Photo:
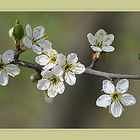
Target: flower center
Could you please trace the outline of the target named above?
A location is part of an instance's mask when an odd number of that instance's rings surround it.
[[[4,65],[1,61],[0,64],[0,70],[2,70]]]
[[[103,44],[102,40],[101,39],[97,41],[96,42],[96,46],[101,48]]]
[[[113,92],[115,93],[111,94],[112,100],[120,100],[121,98],[121,94],[117,92]]]
[[[63,67],[66,73],[67,72],[71,72],[72,70],[72,64],[65,64]]]
[[[60,81],[59,80],[57,77],[53,76],[53,77],[49,79],[52,84],[56,84]]]
[[[55,63],[57,58],[57,55],[55,54],[50,58],[50,62]]]

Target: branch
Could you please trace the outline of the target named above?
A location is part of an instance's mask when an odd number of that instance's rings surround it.
[[[110,80],[117,79],[123,79],[124,78],[129,79],[133,79],[140,80],[140,74],[123,74],[113,73],[105,72],[97,70],[95,70],[89,67],[87,67],[85,71],[85,73],[94,75],[106,78]]]
[[[111,80],[118,79],[126,78],[127,79],[133,79],[140,80],[140,74],[124,74],[112,73],[96,70],[92,68],[94,68],[96,63],[100,56],[100,54],[93,54],[92,58],[92,62],[90,66],[86,67],[85,72],[83,73],[85,73],[97,76],[106,78]],[[15,54],[15,58],[18,58],[14,60],[16,61],[11,62],[11,64],[19,65],[20,66],[30,68],[35,70],[38,74],[41,79],[41,76],[42,66],[36,63],[31,63],[26,61],[18,60],[20,54],[23,52],[21,48],[20,49],[16,49]]]

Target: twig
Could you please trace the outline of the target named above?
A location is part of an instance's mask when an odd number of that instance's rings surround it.
[[[125,74],[111,73],[97,70],[93,69],[95,67],[95,63],[96,63],[100,56],[100,54],[93,54],[92,61],[91,65],[87,67],[86,68],[84,73],[85,73],[97,76],[106,78],[111,80],[118,79],[126,78],[127,79],[133,79],[140,80],[140,74]],[[23,52],[21,48],[20,49],[20,44],[17,44],[16,47],[15,56],[15,60],[10,63],[13,64],[18,65],[20,66],[30,68],[35,70],[38,74],[41,79],[41,76],[42,66],[36,63],[31,63],[26,61],[18,60],[20,54]]]
[[[120,79],[124,78],[129,79],[133,79],[140,80],[140,74],[125,74],[113,73],[105,72],[97,70],[92,69],[89,67],[87,67],[85,71],[85,73],[90,74],[97,76],[103,77],[111,80],[116,79]]]

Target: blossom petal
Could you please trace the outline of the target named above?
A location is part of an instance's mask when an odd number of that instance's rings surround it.
[[[116,119],[116,117],[120,117],[122,113],[122,109],[123,109],[121,104],[118,102],[113,102],[111,105],[111,106],[110,110],[112,114]]]
[[[87,36],[88,40],[91,45],[94,45],[96,40],[95,36],[91,33],[88,33]]]
[[[23,40],[24,45],[29,48],[33,47],[32,46],[32,42],[28,37],[24,37]]]
[[[56,64],[56,63],[49,62],[49,63],[42,68],[45,70],[49,70],[57,65]]]
[[[20,70],[17,65],[12,64],[8,64],[10,65],[5,66],[5,69],[8,74],[9,75],[13,77],[15,77],[15,76],[20,74]]]
[[[41,56],[37,56],[35,59],[36,63],[41,64],[39,65],[44,65],[48,64],[49,60],[49,58],[45,55],[39,55]]]
[[[42,37],[45,31],[45,28],[42,26],[38,26],[34,28],[33,31],[33,38],[38,38]]]
[[[80,63],[76,63],[75,65],[73,65],[72,69],[73,67],[73,72],[76,74],[82,74],[85,70],[85,66],[84,65]]]
[[[49,87],[48,92],[48,96],[52,98],[56,96],[58,93],[58,88],[57,90],[56,86],[53,85]]]
[[[67,60],[68,64],[72,64],[77,62],[78,60],[77,54],[76,53],[72,53],[67,56]]]
[[[106,36],[106,32],[102,29],[98,30],[95,34],[95,36],[98,40],[98,38],[102,38]]]
[[[65,80],[67,83],[68,84],[72,86],[73,85],[76,83],[76,78],[75,74],[71,73],[65,73]]]
[[[63,68],[58,65],[52,68],[52,73],[56,76],[62,76],[64,72]]]
[[[61,66],[65,65],[66,61],[66,60],[65,56],[61,53],[59,55],[58,53],[57,61],[59,66]]]
[[[33,34],[32,28],[29,24],[27,25],[26,26],[26,33],[28,37],[32,38]]]
[[[45,49],[46,48],[51,48],[52,44],[49,40],[41,39],[40,39],[36,42],[40,47]]]
[[[114,47],[110,46],[106,46],[101,49],[105,52],[112,52],[116,49]]]
[[[102,95],[97,99],[96,104],[97,106],[101,107],[105,107],[105,108],[109,106],[110,106],[111,102],[111,97],[108,95]]]
[[[102,86],[104,92],[109,94],[114,92],[115,91],[115,87],[112,82],[108,80],[104,80]]]
[[[116,86],[116,90],[120,93],[125,93],[128,89],[129,85],[129,81],[127,79],[123,79],[119,81]]]
[[[12,27],[9,31],[9,35],[12,39],[13,35],[13,31],[14,27]]]
[[[129,94],[123,94],[121,100],[122,104],[125,106],[130,106],[135,104],[136,102],[136,101],[135,97]]]
[[[51,78],[53,76],[52,71],[46,70],[47,71],[43,71],[42,70],[41,75],[46,78]]]
[[[33,45],[32,47],[33,51],[37,54],[41,54],[42,52],[42,48],[36,45]]]
[[[102,52],[102,49],[98,47],[95,46],[91,46],[92,50],[96,52]]]
[[[2,61],[6,64],[12,62],[14,59],[14,51],[12,50],[9,50],[5,51],[2,55]]]
[[[6,72],[0,71],[0,85],[5,86],[8,84],[8,80],[9,80],[8,74],[4,73]]]
[[[49,80],[45,79],[40,79],[42,80],[39,80],[37,84],[37,88],[40,90],[47,90],[49,88],[50,84]]]
[[[59,82],[57,85],[58,90],[59,94],[62,94],[64,92],[65,88],[65,86],[63,82]]]
[[[112,34],[110,34],[106,36],[105,41],[105,45],[110,46],[114,40],[114,35]]]

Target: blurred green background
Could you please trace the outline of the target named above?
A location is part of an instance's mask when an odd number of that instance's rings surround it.
[[[31,83],[30,76],[35,71],[25,68],[21,68],[21,75],[14,78],[10,78],[9,84],[5,87],[0,86],[0,128],[140,128],[140,108],[139,110],[140,102],[140,81],[135,81],[137,80],[130,81],[130,87],[128,92],[136,97],[137,101],[136,105],[130,107],[126,107],[121,117],[116,119],[112,117],[112,115],[108,113],[108,109],[100,108],[95,105],[96,99],[102,94],[101,89],[103,78],[87,74],[77,75],[77,83],[73,87],[66,85],[66,91],[61,95],[56,97],[53,104],[47,104],[45,103],[41,92],[36,88],[36,84]],[[47,34],[49,35],[49,39],[53,44],[54,49],[67,55],[72,52],[76,52],[78,55],[81,62],[87,66],[90,64],[91,60],[92,51],[86,37],[87,33],[91,32],[94,33],[99,29],[103,29],[109,33],[113,33],[115,37],[113,44],[116,50],[114,52],[107,55],[103,55],[97,64],[96,69],[112,72],[127,73],[140,73],[140,62],[137,57],[137,55],[140,50],[140,13],[132,12],[123,13],[119,12],[112,13],[102,12],[37,12],[0,12],[0,50],[1,54],[7,49],[14,49],[14,44],[8,34],[9,29],[13,26],[16,19],[19,18],[21,23],[24,27],[28,24],[34,27],[40,25],[45,26]],[[19,58],[27,61],[34,62],[35,54],[29,49],[27,52],[22,54]]]

